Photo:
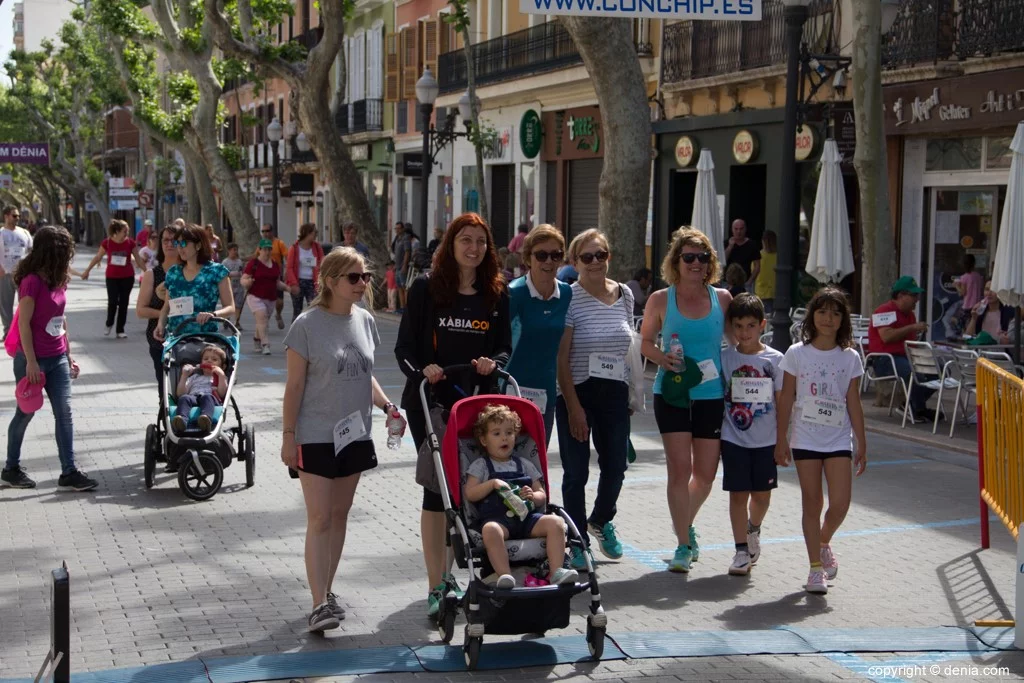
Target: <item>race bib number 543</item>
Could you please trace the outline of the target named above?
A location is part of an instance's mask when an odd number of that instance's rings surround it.
[[[822,426],[833,427],[842,427],[846,417],[846,402],[817,398],[804,400],[801,418],[805,421]]]

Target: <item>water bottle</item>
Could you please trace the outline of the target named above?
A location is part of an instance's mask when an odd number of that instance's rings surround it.
[[[679,338],[678,334],[672,334],[670,339],[669,348],[669,355],[673,356],[679,360],[682,360],[684,356],[684,351],[683,346]]]
[[[393,415],[389,415],[386,421],[387,431],[388,431],[387,448],[391,450],[398,450],[401,444],[403,429],[403,422],[401,418]]]
[[[517,493],[518,487],[515,489],[502,487],[497,491],[508,509],[508,516],[517,518],[521,521],[525,520],[529,513],[529,509],[526,502]]]

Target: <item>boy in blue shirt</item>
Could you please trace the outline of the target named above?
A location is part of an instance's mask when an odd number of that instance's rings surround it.
[[[733,299],[726,313],[726,325],[737,345],[721,352],[722,374],[725,384],[725,411],[721,439],[721,453],[724,473],[723,489],[729,492],[731,525],[733,530],[736,552],[728,573],[732,575],[747,575],[760,556],[760,528],[769,507],[771,490],[777,487],[777,471],[774,454],[777,437],[776,406],[783,383],[783,372],[778,368],[784,354],[759,342],[766,325],[764,304],[757,296],[745,292]]]

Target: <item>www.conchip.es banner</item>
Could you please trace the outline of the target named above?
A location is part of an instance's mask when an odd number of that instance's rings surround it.
[[[520,0],[520,11],[529,14],[543,14],[581,16],[599,16],[632,18],[711,20],[755,21],[762,19],[762,0]]]
[[[44,165],[49,165],[49,150],[48,143],[17,143],[5,142],[0,144],[0,163],[12,163]]]

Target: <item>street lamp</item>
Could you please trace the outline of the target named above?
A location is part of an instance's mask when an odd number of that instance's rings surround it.
[[[792,323],[789,311],[793,304],[794,276],[797,260],[799,209],[797,198],[798,169],[795,156],[796,129],[806,121],[807,108],[821,87],[830,82],[837,91],[845,86],[845,76],[836,77],[845,72],[851,62],[850,58],[828,53],[831,49],[826,49],[824,54],[812,54],[802,39],[804,25],[809,15],[808,6],[812,0],[783,0],[784,8],[786,63],[786,93],[783,129],[783,143],[781,163],[781,191],[777,250],[775,308],[772,320],[772,346],[785,353],[791,342],[790,328]]]
[[[295,135],[296,125],[294,121],[287,122],[287,132],[275,116],[266,128],[267,139],[271,142],[272,158],[272,224],[274,235],[278,236],[278,202],[282,169],[292,166],[298,162],[291,160],[280,161],[279,144],[287,133],[288,140]],[[304,132],[299,132],[295,139],[296,145],[300,152],[308,152],[311,147]]]
[[[461,137],[468,137],[472,119],[472,109],[480,110],[480,100],[472,101],[467,90],[458,102],[458,114],[462,117],[466,130],[462,132],[457,131],[455,127],[456,111],[449,112],[441,129],[437,129],[429,122],[440,88],[430,69],[426,68],[415,86],[423,128],[420,219],[421,241],[426,244],[428,237],[428,220],[429,178],[434,162],[434,158],[445,146]]]

